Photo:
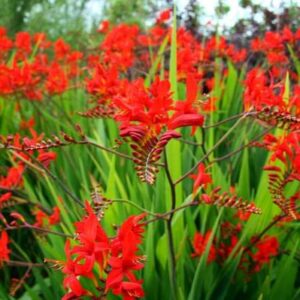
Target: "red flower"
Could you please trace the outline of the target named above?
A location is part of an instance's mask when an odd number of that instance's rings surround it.
[[[289,27],[287,26],[285,26],[282,31],[282,40],[285,42],[293,43],[295,40],[294,34],[293,33]]]
[[[140,298],[144,297],[144,291],[142,286],[141,281],[125,281],[121,283],[118,288],[114,290],[114,293],[117,295],[122,295],[124,300],[135,300],[136,298]]]
[[[6,29],[2,27],[0,27],[0,60],[2,57],[2,55],[9,51],[13,46],[13,42],[6,36]]]
[[[77,255],[76,261],[81,263],[76,266],[76,271],[80,274],[87,274],[91,272],[93,268],[95,263],[97,263],[102,271],[105,267],[106,262],[110,247],[108,238],[106,234],[100,225],[95,214],[87,201],[86,203],[86,210],[88,214],[83,220],[75,224],[77,229],[78,239],[80,241],[80,245],[74,246],[71,253]]]
[[[235,217],[242,221],[247,221],[250,217],[251,216],[251,212],[246,212],[239,210],[238,210],[234,217]]]
[[[50,215],[49,219],[49,223],[50,225],[54,225],[60,222],[60,209],[58,207],[54,207],[53,209],[53,213]]]
[[[98,30],[97,28],[97,32],[102,33],[107,33],[110,25],[110,22],[107,20],[102,21],[99,25]]]
[[[41,32],[38,32],[34,34],[33,38],[34,44],[35,42],[35,47],[38,47],[40,49],[45,49],[50,47],[51,46],[51,42],[47,41],[47,38],[45,33]]]
[[[222,261],[226,261],[226,260],[230,255],[235,248],[238,242],[238,237],[235,235],[231,235],[228,243],[221,242],[218,251],[218,255]],[[238,227],[237,230],[239,229]]]
[[[92,271],[97,263],[101,273],[102,274],[106,266],[110,249],[109,241],[105,233],[99,223],[89,204],[86,201],[86,206],[87,216],[84,217],[82,221],[76,223],[77,232],[79,243],[79,245],[75,245],[71,250],[69,239],[66,243],[65,248],[67,259],[63,272],[66,276],[64,280],[64,287],[70,289],[69,293],[65,295],[63,299],[73,299],[72,296],[76,296],[78,297],[90,293],[83,288],[79,281],[80,277],[84,277],[92,279],[97,283],[97,279]]]
[[[193,77],[189,77],[187,85],[187,96],[186,101],[177,101],[175,108],[171,97],[170,84],[168,80],[161,80],[157,77],[150,88],[145,88],[143,81],[137,80],[132,83],[127,85],[124,95],[117,95],[113,100],[114,106],[116,109],[116,120],[121,122],[121,127],[124,128],[134,125],[139,125],[147,128],[149,132],[159,134],[163,128],[174,129],[187,126],[192,126],[196,129],[196,126],[202,126],[204,121],[204,117],[198,113],[196,108],[194,106],[197,96],[197,83]]]
[[[6,231],[2,231],[0,239],[0,266],[4,261],[8,261],[9,260],[9,256],[10,250],[8,247],[9,239]]]
[[[92,76],[86,80],[86,89],[88,93],[92,95],[99,104],[108,102],[108,105],[111,105],[111,100],[115,95],[120,93],[120,90],[122,83],[118,78],[119,75],[117,70],[115,67],[107,68],[103,67],[101,64],[97,63],[91,72]]]
[[[70,45],[65,42],[62,38],[59,38],[54,44],[55,58],[59,60],[64,59],[70,51]]]
[[[197,110],[194,106],[195,101],[197,100],[198,88],[197,81],[193,75],[189,75],[187,78],[186,95],[186,101],[177,101],[175,107],[175,112],[172,117],[168,125],[169,128],[172,129],[188,126],[193,126],[193,133],[197,126],[203,126],[204,120],[204,116],[199,114],[198,114]]]
[[[144,230],[143,225],[138,222],[145,216],[145,214],[129,217],[120,228],[116,237],[110,242],[100,225],[90,205],[86,201],[86,207],[87,215],[81,221],[76,223],[78,244],[71,248],[68,240],[65,246],[67,260],[64,264],[63,273],[67,275],[64,280],[64,287],[69,289],[69,293],[65,295],[63,299],[73,299],[72,297],[79,297],[83,295],[91,295],[92,293],[84,289],[80,282],[80,278],[83,277],[93,280],[96,287],[100,286],[101,282],[106,282],[105,292],[111,289],[114,294],[120,295],[129,300],[144,296],[141,281],[135,277],[134,271],[143,268],[142,257],[137,255],[138,247],[141,241]],[[100,271],[97,278],[93,270],[96,265]],[[111,271],[107,267],[107,263],[111,266]]]
[[[53,95],[54,94],[60,94],[64,92],[67,89],[68,85],[68,79],[66,73],[58,63],[53,63],[50,67],[46,84],[46,88],[49,93],[49,94]]]
[[[44,167],[48,168],[49,165],[51,161],[55,160],[57,156],[58,155],[54,152],[42,152],[44,153],[40,153],[37,158],[39,162],[40,161],[44,166]]]
[[[118,69],[124,71],[133,64],[135,56],[134,51],[136,44],[139,28],[135,25],[131,25],[121,24],[114,27],[111,31],[107,33],[104,40],[100,46],[101,50],[103,50],[103,55],[102,55],[104,63],[118,67]]]
[[[191,174],[189,177],[194,180],[193,191],[194,195],[197,192],[198,188],[202,186],[205,187],[209,184],[212,183],[212,179],[210,175],[211,174],[206,173],[206,169],[204,164],[202,162],[198,167],[198,173],[196,174]]]
[[[67,260],[63,269],[63,273],[67,275],[64,280],[63,284],[64,288],[67,288],[71,290],[61,299],[65,300],[70,299],[74,299],[74,296],[79,297],[86,294],[86,292],[82,286],[81,285],[78,279],[78,275],[75,269],[77,264],[72,260],[70,248],[70,242],[71,241],[67,240],[65,246],[65,251],[67,259]]]
[[[20,32],[16,34],[16,39],[15,43],[17,48],[22,51],[26,53],[29,53],[31,50],[31,38],[29,33],[27,32]]]
[[[23,184],[22,177],[24,171],[24,167],[23,164],[19,163],[17,166],[13,167],[12,167],[8,170],[8,174],[4,177],[0,178],[0,185],[1,187],[10,188],[14,188],[18,187]]]
[[[127,86],[127,89],[124,96],[120,95],[114,98],[114,103],[118,111],[115,118],[122,123],[121,126],[126,127],[129,125],[135,125],[137,124],[143,126],[150,130],[154,130],[157,134],[169,122],[169,111],[171,111],[173,102],[171,96],[169,80],[160,80],[157,77],[150,88],[146,89],[142,80],[138,80]]]
[[[278,255],[279,245],[279,243],[277,238],[273,236],[266,236],[254,246],[258,249],[256,253],[251,255],[253,260],[256,264],[254,270],[255,271],[259,271],[263,265],[270,262],[270,258],[275,256]]]
[[[166,9],[160,12],[158,17],[156,21],[158,23],[162,23],[169,20],[171,16],[172,12],[172,9]]]
[[[60,211],[58,207],[54,207],[53,209],[53,213],[50,216],[48,215],[44,212],[40,210],[38,210],[35,214],[36,221],[34,225],[34,226],[41,227],[46,227],[49,225],[54,225],[60,222]]]
[[[111,289],[114,294],[124,296],[124,299],[133,299],[137,297],[143,297],[144,294],[142,289],[141,282],[137,280],[133,272],[133,271],[142,269],[144,265],[141,261],[142,257],[137,255],[138,246],[141,242],[142,235],[144,231],[143,225],[138,223],[143,217],[144,219],[145,214],[137,216],[132,216],[127,219],[120,228],[116,237],[112,242],[112,256],[109,262],[112,269],[108,275],[106,283],[106,290]]]
[[[193,243],[194,253],[190,256],[195,257],[201,257],[205,252],[212,233],[211,230],[209,230],[203,235],[197,232],[195,233]],[[209,250],[208,259],[208,264],[216,259],[216,249],[214,245],[212,243]]]
[[[35,125],[35,120],[32,116],[29,120],[21,120],[20,125],[20,129],[28,129],[26,128],[30,129],[30,128],[32,129]]]

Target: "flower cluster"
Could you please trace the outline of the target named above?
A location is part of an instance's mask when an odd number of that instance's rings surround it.
[[[6,97],[22,99],[26,99],[34,101],[41,101],[46,96],[60,94],[66,91],[70,86],[70,81],[78,75],[80,71],[78,63],[83,56],[80,52],[71,50],[70,46],[60,39],[53,43],[47,40],[46,35],[42,33],[38,33],[32,36],[26,32],[21,32],[17,34],[15,40],[12,40],[7,37],[5,28],[0,28],[0,39],[1,43],[0,54],[0,95]],[[55,52],[52,60],[48,54],[49,51]]]
[[[68,260],[64,263],[63,272],[65,274],[64,285],[69,291],[63,299],[71,299],[85,295],[94,296],[99,297],[105,295],[110,291],[116,295],[122,295],[124,299],[131,300],[144,296],[142,285],[142,281],[138,280],[134,272],[143,268],[143,262],[144,258],[138,254],[138,247],[141,243],[144,230],[143,226],[140,222],[145,216],[144,214],[137,216],[131,216],[121,225],[115,237],[109,238],[101,226],[95,214],[87,201],[85,207],[87,214],[82,220],[76,223],[76,244],[72,247],[69,239],[66,243],[65,249]],[[84,280],[91,280],[94,284],[96,290],[92,291],[85,289],[83,284]]]
[[[198,232],[195,233],[192,244],[194,251],[191,255],[193,257],[202,257],[207,251],[207,263],[217,262],[218,264],[223,265],[228,258],[232,255],[236,256],[240,253],[242,253],[239,264],[239,269],[248,274],[259,272],[263,267],[265,265],[269,263],[271,258],[276,257],[279,253],[279,244],[278,239],[274,236],[266,235],[262,237],[253,236],[249,242],[249,246],[244,246],[239,243],[240,237],[243,225],[240,221],[236,224],[226,221],[221,224],[220,237],[212,236],[212,230],[207,231],[204,235]],[[241,221],[246,221],[250,215],[246,216],[237,213],[235,217]]]
[[[280,67],[286,64],[289,60],[286,52],[287,45],[294,47],[299,42],[300,38],[300,28],[294,33],[291,29],[286,26],[282,31],[270,32],[270,31],[265,33],[264,37],[256,38],[251,41],[251,48],[253,52],[262,53],[266,58],[270,66],[272,66],[272,71],[274,75],[280,76]]]

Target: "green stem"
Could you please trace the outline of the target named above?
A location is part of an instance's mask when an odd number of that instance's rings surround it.
[[[52,230],[40,227],[35,226],[28,224],[24,224],[26,225],[14,226],[9,226],[5,228],[6,231],[22,229],[26,229],[40,232],[45,233],[51,234],[63,237],[70,238],[74,238],[74,236],[69,234],[67,234],[60,232],[56,231],[52,231]]]
[[[31,267],[29,268],[36,267],[45,267],[45,264],[41,263],[35,263],[22,261],[18,261],[8,260],[10,261],[5,261],[5,264],[9,266],[27,267]]]
[[[174,215],[174,212],[176,204],[176,191],[175,186],[172,180],[169,168],[168,163],[166,152],[165,150],[164,152],[165,168],[168,181],[170,187],[171,195],[171,211],[173,211],[169,214],[169,218],[166,221],[166,226],[168,241],[169,255],[170,265],[169,263],[170,270],[169,270],[172,299],[177,299],[177,295],[176,264],[176,257],[174,243],[172,228],[172,219]]]
[[[247,117],[247,115],[243,115],[222,137],[204,156],[188,171],[173,183],[176,185],[182,181],[195,171],[202,162],[209,157],[209,156],[220,144],[224,142],[231,133],[240,123],[243,120]]]
[[[124,203],[132,206],[141,211],[153,216],[158,217],[159,215],[160,214],[154,213],[148,210],[143,208],[135,203],[125,199],[111,199],[112,203]]]
[[[271,127],[264,131],[260,134],[258,135],[249,142],[240,147],[233,151],[226,154],[226,155],[219,157],[215,158],[211,163],[212,164],[226,159],[237,154],[247,147],[251,145],[254,142],[258,140],[262,137],[267,133],[271,131],[274,127]]]
[[[197,201],[192,201],[178,207],[164,213],[160,214],[157,213],[155,218],[149,220],[144,222],[145,226],[146,225],[150,223],[154,222],[160,219],[164,219],[170,215],[170,214],[174,214],[179,211],[186,208],[199,205],[199,202]]]

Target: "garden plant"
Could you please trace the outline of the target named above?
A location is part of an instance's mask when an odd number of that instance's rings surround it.
[[[8,36],[6,28],[0,27],[0,151],[1,155],[0,194],[0,299],[175,299],[300,299],[299,263],[300,257],[299,233],[300,169],[300,28],[266,32],[263,36],[251,39],[247,48],[238,47],[219,34],[200,38],[179,25],[169,8],[161,13],[147,30],[132,24],[113,25],[104,20],[90,38],[90,44],[80,51],[74,49],[61,38],[55,41],[48,41],[46,33],[19,32],[12,38]]]

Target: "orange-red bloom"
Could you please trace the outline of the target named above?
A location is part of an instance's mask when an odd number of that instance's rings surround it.
[[[209,230],[203,235],[200,233],[196,232],[194,236],[193,245],[194,251],[191,256],[194,257],[201,257],[205,252],[209,242],[211,238],[211,234],[212,234],[211,230]],[[207,258],[208,264],[216,259],[216,254],[217,254],[215,246],[212,243],[209,249],[208,256],[208,260]]]
[[[6,231],[2,231],[1,233],[0,242],[0,266],[4,261],[8,261],[9,260],[9,256],[10,250],[8,247],[9,239]]]

